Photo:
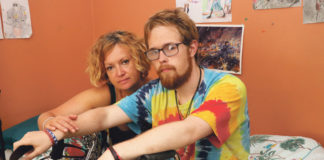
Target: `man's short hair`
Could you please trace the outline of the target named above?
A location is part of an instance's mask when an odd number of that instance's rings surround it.
[[[195,24],[190,18],[183,10],[182,8],[178,8],[176,9],[169,9],[163,10],[157,13],[151,17],[145,25],[144,30],[144,37],[147,48],[149,48],[148,43],[148,38],[153,28],[157,26],[175,26],[179,32],[182,38],[182,43],[183,43],[188,46],[189,46],[193,39],[198,41],[199,35],[198,36],[198,31]]]

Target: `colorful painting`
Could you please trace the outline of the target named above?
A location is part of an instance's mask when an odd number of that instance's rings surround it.
[[[197,25],[199,37],[198,61],[201,66],[218,70],[222,72],[226,72],[238,74],[241,74],[242,52],[244,25]]]
[[[256,9],[264,9],[281,8],[285,8],[301,6],[301,0],[253,0],[253,8]]]
[[[232,0],[176,0],[176,7],[181,7],[196,23],[211,22],[231,22],[232,20],[232,8],[231,6]]]
[[[303,23],[315,23],[324,22],[324,0],[308,0],[303,2]]]
[[[3,20],[4,36],[6,38],[28,38],[32,35],[31,24],[30,13],[29,9],[28,0],[18,0],[12,1],[4,0],[0,0],[1,4],[2,16]]]

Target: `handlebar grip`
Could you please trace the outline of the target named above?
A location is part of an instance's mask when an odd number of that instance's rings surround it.
[[[164,160],[166,159],[175,157],[176,153],[176,151],[174,150],[168,150],[170,151],[166,151],[157,153],[142,155],[141,158],[140,156],[138,160]]]
[[[21,157],[26,153],[34,149],[33,146],[29,145],[24,145],[19,147],[11,154],[11,155],[9,159],[10,160],[17,160]]]

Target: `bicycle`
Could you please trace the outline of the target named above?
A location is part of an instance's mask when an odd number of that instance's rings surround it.
[[[52,147],[52,151],[48,157],[45,157],[41,160],[45,159],[50,158],[54,160],[57,160],[62,158],[85,159],[85,155],[87,155],[88,150],[83,149],[80,147],[69,144],[65,144],[63,140],[60,140],[57,144]],[[164,160],[169,159],[180,160],[180,156],[178,155],[176,151],[172,150],[168,150],[170,151],[166,151],[157,153],[143,155],[137,158],[136,160]],[[21,146],[16,149],[12,154],[9,159],[10,160],[17,160],[21,157],[26,153],[33,150],[33,146],[29,145],[25,145],[27,146]],[[63,155],[63,149],[67,147],[71,147],[79,149],[83,151],[84,153],[84,155],[76,156],[67,156]]]

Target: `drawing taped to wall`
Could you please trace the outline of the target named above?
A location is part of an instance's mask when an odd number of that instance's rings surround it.
[[[285,8],[296,7],[301,6],[301,0],[253,0],[253,8],[256,9],[264,9],[281,8]]]
[[[181,8],[183,8],[184,12],[186,12],[193,21],[197,23],[202,21],[201,14],[201,4],[202,4],[200,0],[176,0],[176,7]]]
[[[0,21],[0,39],[3,39],[3,35],[2,28],[1,19]]]
[[[12,1],[4,0],[0,0],[1,4],[2,16],[3,20],[4,36],[6,38],[29,38],[32,34],[31,24],[30,13],[29,9],[28,0],[16,0]]]
[[[176,0],[176,7],[180,7],[184,9],[184,10],[196,23],[211,22],[231,22],[232,20],[232,10],[231,6],[232,0]]]
[[[315,23],[324,22],[324,0],[308,0],[303,2],[303,23]]]
[[[199,33],[199,39],[198,60],[199,64],[204,67],[218,70],[222,72],[226,72],[238,74],[241,74],[242,52],[244,25],[196,25]]]

